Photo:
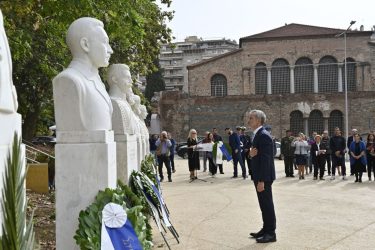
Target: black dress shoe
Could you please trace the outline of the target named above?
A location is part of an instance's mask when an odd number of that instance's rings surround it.
[[[255,233],[250,233],[250,236],[254,238],[258,238],[263,236],[264,234],[264,232],[262,228],[259,232]]]
[[[276,234],[272,235],[268,234],[264,234],[263,236],[256,239],[257,243],[265,243],[276,242]]]
[[[233,176],[230,178],[238,178],[238,176]]]

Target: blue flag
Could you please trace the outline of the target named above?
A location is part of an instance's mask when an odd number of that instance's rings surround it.
[[[227,161],[231,161],[232,160],[232,156],[230,155],[226,147],[225,148],[225,144],[223,144],[219,147],[225,157]]]

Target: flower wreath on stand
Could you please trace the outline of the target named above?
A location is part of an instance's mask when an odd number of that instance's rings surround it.
[[[98,195],[95,197],[95,201],[85,210],[81,211],[79,215],[79,225],[74,238],[81,250],[90,249],[100,250],[101,246],[102,213],[104,207],[109,203],[114,203],[122,206],[126,213],[128,218],[133,226],[134,230],[143,249],[152,249],[152,231],[148,221],[149,215],[144,213],[144,211],[148,211],[142,204],[141,200],[132,192],[130,188],[119,181],[117,189],[106,188],[104,191],[99,191]]]

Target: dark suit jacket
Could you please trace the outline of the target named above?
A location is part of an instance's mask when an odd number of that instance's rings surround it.
[[[234,154],[235,149],[238,149],[238,152],[241,152],[240,141],[239,137],[237,133],[233,132],[229,137],[229,143],[232,149],[232,154]]]
[[[273,143],[272,138],[269,133],[262,126],[255,135],[253,141],[253,148],[257,148],[258,152],[256,156],[252,157],[252,164],[253,178],[254,182],[263,181],[269,182],[275,180],[275,171],[273,149]]]
[[[328,151],[326,151],[326,154],[321,154],[317,155],[318,147],[316,143],[312,144],[311,147],[310,151],[312,162],[314,165],[317,164],[320,166],[320,165],[324,165],[326,160],[326,156],[328,153]],[[328,150],[327,144],[320,143],[319,148],[321,150]]]

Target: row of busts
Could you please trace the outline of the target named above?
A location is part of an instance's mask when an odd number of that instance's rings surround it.
[[[134,94],[132,90],[132,80],[129,68],[126,64],[114,64],[109,67],[108,74],[109,95],[111,99],[113,108],[112,122],[112,126],[115,136],[125,134],[134,135],[140,135],[144,151],[148,152],[149,144],[149,133],[144,121],[147,116],[147,110],[145,106],[141,104],[141,100],[139,96]]]
[[[148,143],[149,133],[144,121],[147,115],[147,111],[145,106],[141,105],[141,100],[139,96],[134,94],[132,90],[132,81],[130,71],[128,66],[124,64],[114,64],[109,66],[109,60],[113,52],[109,43],[109,39],[102,22],[94,18],[84,17],[76,20],[71,24],[67,32],[66,41],[69,48],[72,54],[73,58],[69,66],[65,69],[53,79],[53,89],[55,109],[55,118],[58,138],[63,139],[58,133],[61,131],[79,135],[81,131],[88,133],[98,131],[114,131],[114,135],[135,135],[142,138],[142,142],[144,151],[148,151]],[[108,66],[107,82],[110,87],[108,94],[97,69]]]

